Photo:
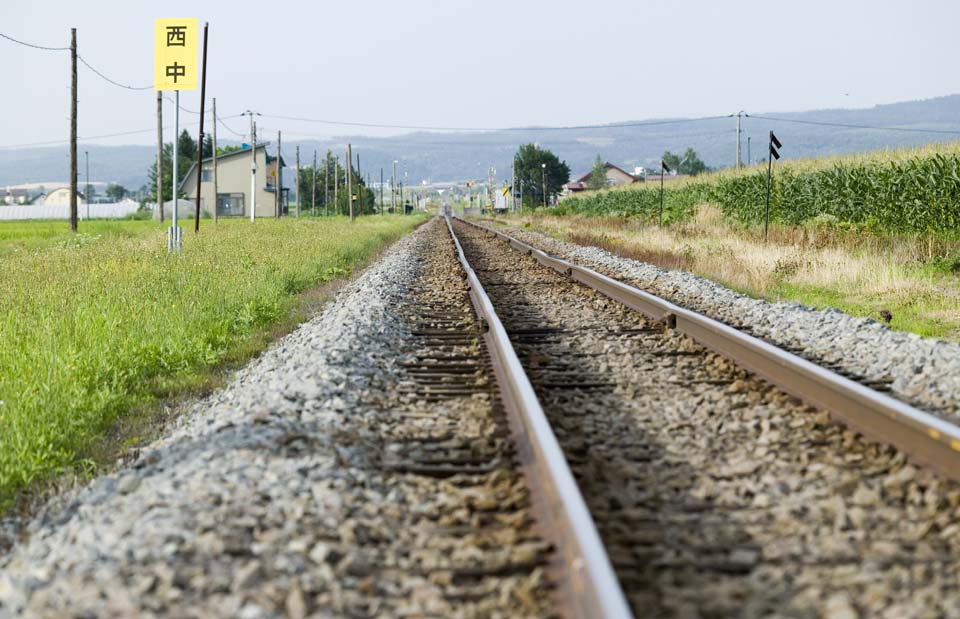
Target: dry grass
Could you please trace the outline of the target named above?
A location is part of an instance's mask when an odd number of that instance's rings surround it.
[[[893,314],[892,327],[929,336],[960,340],[960,276],[930,267],[931,257],[960,252],[960,241],[914,237],[882,237],[823,227],[774,227],[766,244],[755,230],[740,228],[725,221],[718,210],[704,204],[693,219],[662,230],[634,219],[569,216],[559,217],[536,215],[513,219],[515,224],[524,225],[579,244],[598,246],[622,256],[647,262],[669,269],[691,271],[750,295],[770,300],[794,300],[818,307],[829,306],[880,320],[883,309]]]

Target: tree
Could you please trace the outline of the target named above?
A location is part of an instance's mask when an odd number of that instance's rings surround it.
[[[535,207],[544,203],[544,189],[548,197],[557,194],[570,179],[570,167],[549,150],[541,148],[534,144],[525,144],[520,146],[515,156],[515,165],[514,172],[517,179],[523,186],[524,206]],[[544,188],[544,176],[547,186]]]
[[[183,130],[178,139],[178,185],[184,179],[192,164],[196,161],[197,151],[197,142],[192,139],[187,131]],[[163,202],[172,200],[172,158],[173,147],[172,143],[165,143],[162,150],[163,154]],[[148,176],[151,187],[156,187],[156,157],[148,170]]]
[[[105,195],[115,202],[121,201],[128,193],[127,189],[120,185],[115,183],[110,183],[105,190]]]
[[[587,183],[588,189],[601,189],[608,186],[608,180],[606,166],[598,153],[596,158]]]
[[[678,174],[684,174],[693,176],[709,170],[709,169],[692,148],[688,147],[682,157],[669,151],[665,151],[662,157],[663,161],[672,169],[677,171]]]

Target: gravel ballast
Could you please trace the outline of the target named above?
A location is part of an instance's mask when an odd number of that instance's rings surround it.
[[[410,312],[416,291],[441,287],[469,330],[472,314],[450,245],[437,245],[448,234],[437,219],[404,238],[337,296],[325,309],[236,374],[230,385],[195,404],[167,434],[141,451],[136,461],[53,502],[24,527],[24,536],[0,561],[0,617],[316,617],[349,616],[539,617],[550,614],[542,569],[547,546],[531,533],[525,484],[507,457],[479,475],[419,474],[402,470],[422,463],[421,449],[441,454],[444,440],[480,454],[501,449],[489,385],[458,400],[425,398],[408,364],[420,366],[426,352],[411,330],[423,326]],[[430,263],[448,270],[423,284],[425,258],[440,247],[446,254],[433,256]],[[484,359],[473,335],[470,344],[453,351],[465,359]]]
[[[591,268],[661,297],[680,306],[696,311],[790,350],[814,362],[832,366],[866,382],[887,385],[893,396],[956,423],[960,423],[960,345],[893,330],[869,318],[855,317],[833,309],[815,310],[794,302],[775,303],[754,299],[689,272],[666,270],[650,264],[618,256],[600,248],[573,244],[528,230],[508,226],[504,231],[527,243],[554,255]]]

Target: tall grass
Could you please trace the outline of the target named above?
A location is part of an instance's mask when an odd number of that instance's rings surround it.
[[[902,232],[960,232],[960,142],[918,148],[807,160],[790,161],[776,166],[770,200],[771,220],[789,225],[795,225],[820,217],[880,230]],[[765,166],[754,166],[740,171],[725,171],[672,182],[664,190],[664,210],[667,221],[681,221],[691,217],[699,203],[712,203],[730,218],[749,225],[763,220],[765,206],[766,172]],[[659,184],[650,183],[577,195],[562,201],[559,213],[638,216],[646,221],[656,218],[659,207]]]
[[[343,275],[373,251],[412,228],[420,217],[367,217],[351,225],[346,219],[302,220],[221,221],[216,227],[207,223],[197,237],[187,233],[182,256],[168,256],[164,231],[146,221],[112,225],[121,232],[104,229],[100,236],[43,235],[46,224],[34,224],[46,246],[0,253],[0,503],[25,485],[76,464],[79,453],[133,405],[149,396],[152,380],[186,374],[216,364],[255,330],[276,321],[291,307],[296,294],[313,285]],[[8,237],[0,248],[18,245]]]

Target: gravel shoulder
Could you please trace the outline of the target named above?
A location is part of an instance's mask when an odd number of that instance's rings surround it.
[[[579,245],[552,238],[540,233],[507,226],[506,231],[517,238],[549,253],[589,267],[692,310],[699,312],[792,351],[812,361],[832,367],[862,382],[887,386],[891,395],[956,423],[960,423],[960,344],[931,339],[893,330],[869,318],[854,317],[834,309],[815,310],[796,303],[773,303],[748,297],[709,280],[687,272],[666,270],[650,264],[620,257],[600,248]]]
[[[467,395],[465,403],[425,402],[404,366],[419,352],[411,340],[410,293],[421,275],[423,254],[436,244],[437,220],[406,236],[337,296],[324,310],[238,372],[229,385],[197,403],[132,463],[57,500],[28,523],[24,538],[0,559],[0,617],[259,617],[490,616],[542,617],[548,612],[542,568],[545,545],[529,532],[528,493],[508,463],[484,476],[433,476],[391,470],[386,461],[415,458],[404,447],[413,439],[458,431],[455,420],[463,419],[475,441],[491,445],[490,397]],[[452,270],[450,292],[469,316],[465,285]]]

